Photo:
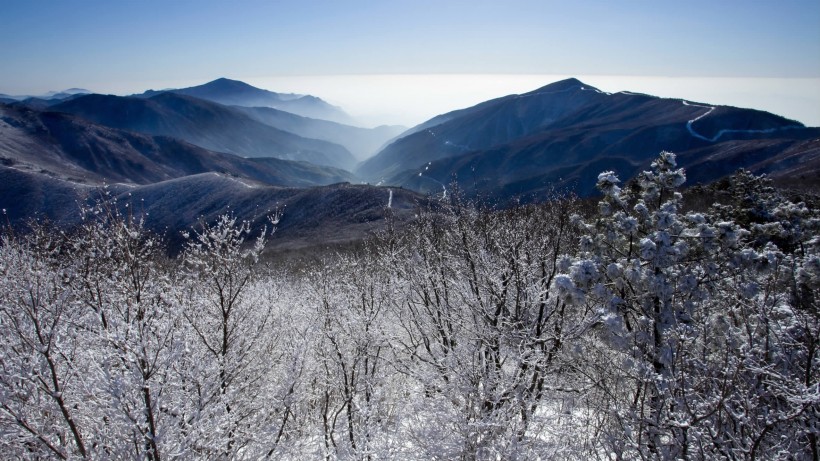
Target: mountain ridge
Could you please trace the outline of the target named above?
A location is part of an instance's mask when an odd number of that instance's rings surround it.
[[[233,105],[247,107],[270,107],[306,117],[328,120],[343,124],[354,125],[356,121],[340,108],[332,105],[315,96],[289,93],[278,93],[258,88],[241,81],[221,77],[201,85],[176,89],[156,90],[149,90],[141,94],[131,95],[135,97],[150,98],[162,93],[176,93],[191,96],[229,106]]]
[[[594,185],[583,179],[583,175],[598,174],[591,169],[621,165],[623,177],[632,177],[663,149],[675,152],[685,161],[694,161],[691,151],[706,156],[720,155],[735,168],[747,165],[743,156],[755,150],[755,143],[780,138],[782,148],[806,148],[805,156],[811,157],[814,148],[802,143],[820,135],[820,130],[762,111],[704,104],[629,92],[605,93],[576,79],[565,79],[526,93],[498,98],[436,117],[414,128],[357,168],[356,173],[374,183],[400,185],[424,192],[436,192],[455,179],[463,190],[503,198],[509,195],[542,196],[549,187],[580,187],[575,191],[583,195],[594,193]],[[703,181],[717,179],[702,171],[698,176]],[[723,155],[732,150],[737,151],[734,157]],[[774,156],[772,144],[764,146]]]
[[[145,184],[198,173],[216,171],[273,185],[290,186],[305,186],[329,184],[335,182],[356,180],[351,174],[342,170],[318,166],[307,163],[276,159],[247,159],[230,154],[211,151],[171,137],[149,135],[98,125],[73,115],[56,112],[42,112],[30,108],[0,105],[0,159],[4,165],[48,174],[52,176],[80,183],[100,183],[104,180],[138,184]]]
[[[351,168],[356,162],[355,158],[342,146],[325,141],[305,138],[256,121],[239,111],[220,104],[193,97],[171,93],[161,93],[149,98],[139,98],[108,95],[86,95],[50,107],[49,110],[73,114],[102,125],[149,134],[175,137],[210,150],[229,153],[245,157],[274,157],[290,160],[308,161],[315,164],[345,169]]]

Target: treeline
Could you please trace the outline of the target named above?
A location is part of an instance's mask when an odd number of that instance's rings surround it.
[[[604,199],[584,218],[570,198],[498,211],[471,206],[455,196],[431,209],[420,209],[410,228],[385,230],[357,251],[328,255],[320,262],[294,270],[259,260],[272,228],[256,229],[228,215],[188,233],[182,254],[169,259],[160,238],[145,231],[140,220],[107,200],[86,209],[81,228],[66,234],[42,224],[24,234],[5,232],[0,250],[0,450],[10,459],[580,459],[818,459],[820,336],[820,250],[818,210],[784,198],[763,179],[741,171],[726,183],[727,202],[700,212],[684,212],[679,188],[685,179],[672,154],[662,153],[649,170],[623,189],[612,171],[597,178]]]

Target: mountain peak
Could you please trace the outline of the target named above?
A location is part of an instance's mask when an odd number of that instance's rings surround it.
[[[576,78],[572,77],[566,79],[555,82],[554,81],[552,85],[583,85],[585,84]]]
[[[249,87],[254,88],[241,80],[233,80],[225,77],[221,77],[217,79],[204,84],[199,86],[207,86],[230,87],[240,87],[245,88]]]
[[[586,84],[576,78],[569,78],[551,83],[530,93],[536,93],[548,91],[550,92],[567,91],[574,89],[591,89],[596,90],[596,88]]]
[[[93,93],[89,90],[81,88],[70,88],[65,90],[59,91],[50,91],[44,95],[51,97],[62,95],[66,95],[89,94]]]
[[[234,80],[222,77],[199,86],[199,88],[204,88],[216,90],[231,90],[235,91],[240,90],[253,90],[264,91],[246,83],[238,80]]]

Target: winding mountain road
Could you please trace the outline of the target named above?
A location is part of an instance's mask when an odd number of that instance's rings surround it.
[[[765,134],[785,130],[804,128],[801,125],[792,125],[767,129],[749,130],[751,129],[722,129],[710,138],[699,133],[694,129],[693,124],[697,121],[705,117],[715,110],[716,106],[709,106],[694,104],[684,100],[681,100],[682,104],[686,106],[698,107],[706,109],[708,110],[695,118],[688,121],[686,125],[687,129],[692,136],[709,142],[715,142],[725,134],[734,133]]]

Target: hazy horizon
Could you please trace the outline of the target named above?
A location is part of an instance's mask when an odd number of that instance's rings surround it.
[[[820,126],[820,78],[687,77],[543,74],[516,75],[492,74],[407,74],[395,75],[288,76],[248,78],[243,81],[272,91],[312,94],[341,107],[365,125],[392,124],[414,126],[440,114],[472,106],[490,99],[528,92],[562,79],[573,77],[604,92],[632,91],[667,98],[672,98],[717,105],[728,105],[767,111],[802,123],[807,126]]]
[[[193,80],[174,80],[152,81],[142,85],[137,82],[110,82],[102,88],[90,87],[81,83],[55,88],[40,88],[23,93],[12,93],[0,87],[0,93],[12,95],[42,95],[52,91],[62,91],[71,88],[82,88],[93,92],[123,96],[147,91],[200,85],[221,77],[239,80],[263,89],[283,93],[311,94],[343,109],[363,126],[392,125],[414,126],[440,114],[472,106],[490,99],[528,92],[562,79],[573,77],[604,92],[627,91],[717,105],[726,105],[767,111],[815,127],[820,126],[820,78],[686,77],[546,74],[406,74],[392,75],[377,74],[373,75],[322,75],[247,77],[225,75]]]

